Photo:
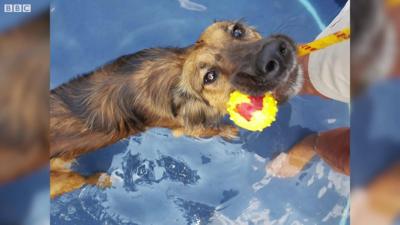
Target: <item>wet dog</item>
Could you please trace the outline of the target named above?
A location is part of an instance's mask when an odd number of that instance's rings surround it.
[[[50,152],[53,159],[51,163],[53,174],[68,170],[64,163],[84,153],[106,146],[126,137],[153,127],[171,128],[175,135],[186,135],[194,137],[209,137],[219,135],[225,138],[234,138],[237,134],[237,128],[222,123],[221,120],[226,113],[226,104],[232,91],[237,90],[252,95],[262,95],[269,90],[281,104],[299,91],[302,85],[302,75],[296,59],[296,46],[290,38],[282,35],[274,35],[264,38],[252,27],[240,22],[223,21],[214,23],[205,30],[195,44],[185,48],[158,48],[146,49],[133,54],[120,57],[114,61],[58,87],[51,91],[50,106]]]

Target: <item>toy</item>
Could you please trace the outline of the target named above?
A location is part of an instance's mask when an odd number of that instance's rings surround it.
[[[271,93],[267,93],[263,96],[249,96],[237,91],[231,93],[229,102],[227,110],[229,114],[232,121],[240,127],[253,131],[261,131],[265,128],[271,125],[275,120],[277,111],[278,111],[277,105],[277,101],[273,97]]]
[[[318,39],[306,44],[302,44],[298,46],[298,48],[297,53],[299,57],[309,54],[314,51],[316,51],[330,46],[337,43],[350,39],[350,28],[346,28],[342,30]]]
[[[238,91],[231,92],[230,98],[227,104],[227,110],[230,116],[230,119],[238,126],[251,131],[261,131],[265,128],[270,126],[276,119],[276,115],[278,110],[277,106],[277,102],[274,98],[271,93],[267,93],[263,96],[249,96]],[[298,56],[303,56],[309,54],[314,51],[325,48],[334,44],[341,42],[350,38],[350,27],[337,32],[309,43],[298,46]]]

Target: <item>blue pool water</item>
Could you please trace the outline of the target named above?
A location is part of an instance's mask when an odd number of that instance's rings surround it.
[[[135,224],[139,225],[208,224],[339,224],[346,207],[349,190],[349,178],[332,171],[324,162],[317,158],[298,176],[290,179],[273,178],[265,172],[265,164],[309,133],[349,125],[348,106],[339,102],[323,100],[316,96],[294,97],[290,102],[280,107],[277,123],[262,133],[253,133],[242,131],[240,139],[233,142],[227,142],[218,137],[200,140],[185,137],[173,138],[169,130],[156,128],[129,138],[104,149],[82,156],[74,168],[84,174],[105,170],[113,177],[113,188],[104,190],[89,186],[57,198],[51,202],[51,224]],[[52,25],[52,43],[51,87],[55,87],[81,73],[87,72],[121,55],[149,47],[164,46],[185,46],[194,42],[202,30],[216,19],[238,19],[244,17],[249,24],[254,25],[265,35],[277,32],[287,34],[299,42],[311,41],[336,15],[345,2],[332,0],[320,1],[265,0],[247,1],[223,1],[200,0],[195,3],[186,0],[144,1],[76,1],[54,1],[51,5]]]

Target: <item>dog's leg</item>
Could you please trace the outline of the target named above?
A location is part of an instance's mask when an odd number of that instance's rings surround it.
[[[226,139],[234,139],[238,137],[238,131],[239,131],[237,127],[229,125],[223,125],[223,126],[216,128],[212,128],[200,127],[202,126],[191,128],[192,129],[186,128],[177,128],[172,131],[174,136],[178,137],[184,135],[197,138],[207,138],[215,136],[220,136]]]
[[[54,158],[50,160],[50,170],[53,171],[66,172],[71,171],[71,167],[72,165],[75,161],[75,159],[70,159],[58,158]]]
[[[51,160],[50,165],[51,169],[50,174],[50,197],[53,198],[80,188],[85,185],[95,185],[101,188],[107,188],[111,186],[111,180],[109,175],[105,173],[97,173],[93,175],[86,177],[79,174],[70,170],[71,166],[75,159],[70,160],[66,160],[61,158],[55,158]]]
[[[80,188],[85,185],[89,184],[90,185],[95,185],[101,188],[106,188],[111,187],[111,181],[110,176],[105,173],[97,173],[88,177],[85,177],[75,172],[71,171],[67,172],[63,171],[50,171],[50,197],[53,198]]]

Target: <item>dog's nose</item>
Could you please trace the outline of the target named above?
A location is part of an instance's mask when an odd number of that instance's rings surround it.
[[[256,61],[256,65],[260,75],[268,77],[275,77],[280,75],[286,66],[285,58],[289,51],[288,47],[289,47],[288,43],[284,40],[279,39],[275,39],[264,44],[261,51],[259,53]]]

